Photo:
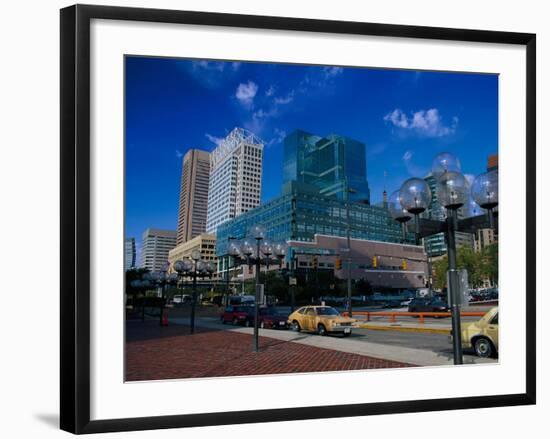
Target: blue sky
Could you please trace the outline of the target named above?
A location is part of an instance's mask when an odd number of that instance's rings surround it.
[[[433,156],[446,150],[459,156],[464,173],[475,175],[485,171],[487,156],[498,150],[498,77],[494,75],[317,66],[136,57],[126,57],[126,236],[133,236],[140,242],[142,233],[148,227],[176,229],[182,157],[189,148],[213,150],[217,142],[236,126],[248,128],[265,141],[262,202],[280,195],[282,175],[282,139],[297,127],[319,135],[335,133],[354,138],[366,144],[367,175],[373,203],[381,201],[385,183],[389,193],[398,188],[402,181],[412,176],[422,177],[429,172]]]

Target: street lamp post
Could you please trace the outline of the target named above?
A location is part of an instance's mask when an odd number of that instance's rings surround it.
[[[255,299],[254,322],[254,351],[258,353],[259,347],[259,311],[260,289],[260,272],[261,262],[260,249],[261,241],[265,239],[265,232],[264,228],[260,225],[255,225],[251,230],[251,235],[256,241],[256,251],[255,256],[256,260],[255,287]]]
[[[469,204],[468,184],[460,169],[460,162],[452,154],[442,153],[435,157],[432,167],[432,174],[436,180],[436,192],[439,203],[446,209],[447,215],[444,221],[429,219],[420,219],[419,215],[426,210],[431,201],[432,194],[426,182],[422,179],[414,178],[405,181],[401,187],[398,198],[401,207],[415,218],[415,236],[417,245],[421,237],[426,237],[439,233],[444,233],[447,246],[448,262],[449,298],[451,303],[453,346],[454,364],[463,364],[461,336],[459,272],[457,268],[456,245],[455,232],[462,232],[472,233],[482,228],[495,228],[495,214],[494,210],[498,204],[498,174],[496,170],[480,175],[475,179],[471,189],[471,194],[477,204],[487,210],[488,215],[477,215],[458,220],[457,210],[466,205],[467,210],[472,210]],[[390,203],[390,212],[394,219],[404,224],[406,221],[399,212],[399,205]]]
[[[352,317],[352,296],[351,273],[351,267],[352,263],[351,252],[351,235],[350,212],[350,207],[349,194],[357,192],[350,187],[346,176],[345,185],[346,185],[345,190],[346,219],[346,237],[348,258],[347,259],[347,289],[348,309],[348,313],[349,317]]]
[[[241,243],[234,237],[228,237],[227,261],[226,274],[226,286],[225,293],[226,295],[224,303],[226,306],[229,305],[229,293],[230,271],[230,267],[231,257],[234,260],[240,256],[240,249]]]
[[[160,289],[159,319],[160,326],[163,326],[163,320],[165,305],[166,295],[165,293],[167,285],[175,283],[177,278],[168,274],[166,268],[164,268],[157,272],[148,272],[143,274],[140,280],[136,280],[132,282],[132,286],[143,290],[144,292],[148,289],[155,287]],[[145,296],[142,303],[142,321],[145,321]]]
[[[225,281],[224,296],[224,305],[227,305],[227,301],[229,296],[230,271],[230,263],[231,257],[230,250],[232,243],[236,238],[232,236],[227,236],[227,249],[225,254],[222,260],[222,265],[225,260],[225,278],[224,276]]]
[[[207,275],[211,276],[215,269],[214,264],[212,263],[201,260],[201,254],[198,249],[194,249],[191,253],[191,260],[187,259],[179,260],[174,263],[174,268],[180,277],[191,276],[192,280],[192,296],[190,322],[190,333],[194,335],[195,325],[195,319],[197,295],[197,277]]]

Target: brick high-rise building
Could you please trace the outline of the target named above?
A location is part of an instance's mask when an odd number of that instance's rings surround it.
[[[206,225],[209,185],[210,163],[210,152],[195,149],[191,149],[185,155],[183,159],[180,191],[177,234],[177,245],[184,243],[206,231]]]

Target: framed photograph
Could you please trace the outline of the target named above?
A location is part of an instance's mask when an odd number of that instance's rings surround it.
[[[535,188],[535,34],[166,10],[75,5],[61,10],[61,428],[76,434],[535,404]]]

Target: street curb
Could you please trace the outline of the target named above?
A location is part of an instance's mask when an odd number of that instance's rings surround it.
[[[417,327],[395,326],[384,326],[376,325],[364,324],[357,327],[365,329],[388,331],[416,332],[417,332],[444,334],[450,334],[450,329],[436,328],[423,328]]]

